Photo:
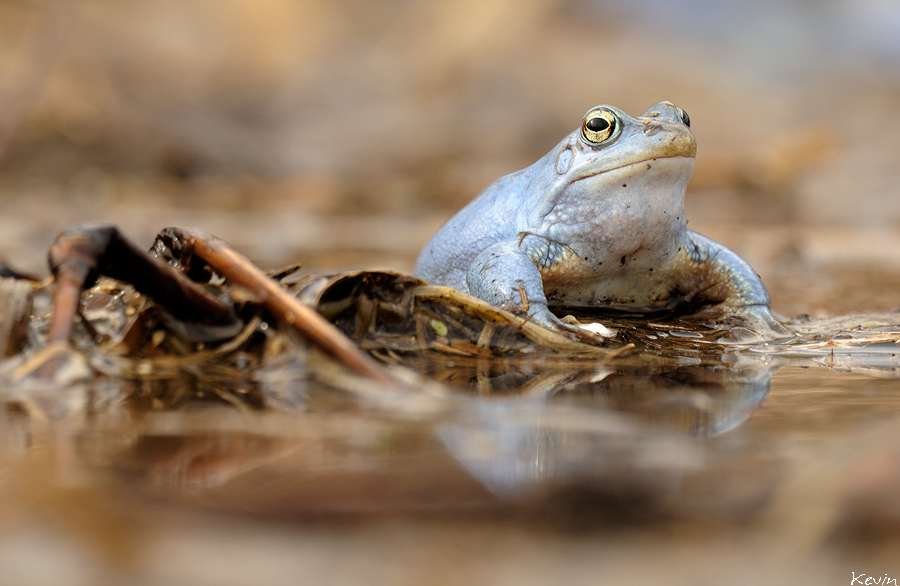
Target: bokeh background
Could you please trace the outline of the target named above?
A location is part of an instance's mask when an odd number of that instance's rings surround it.
[[[200,226],[229,241],[267,268],[300,261],[309,269],[384,267],[409,271],[421,246],[450,215],[497,177],[531,163],[578,125],[584,112],[598,103],[612,103],[636,115],[658,100],[672,100],[690,113],[700,148],[687,202],[691,227],[722,241],[747,258],[779,294],[774,307],[787,314],[891,308],[892,301],[876,294],[894,283],[900,260],[900,4],[874,1],[792,2],[384,1],[258,1],[206,2],[0,2],[0,255],[15,266],[43,275],[47,246],[61,229],[78,222],[111,220],[148,246],[158,229],[170,225]],[[864,270],[877,282],[868,294],[839,292],[843,276]],[[803,288],[806,277],[823,280]]]

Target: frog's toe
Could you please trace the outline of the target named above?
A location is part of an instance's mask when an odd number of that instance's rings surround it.
[[[788,339],[796,337],[796,333],[789,329],[775,318],[768,305],[759,304],[742,307],[727,318],[728,323],[736,325],[730,331],[725,341],[729,341],[733,343],[741,343]]]
[[[609,328],[598,322],[583,323],[573,316],[570,314],[561,318],[562,323],[574,326],[580,329],[602,337],[612,337],[616,335],[616,330]]]
[[[568,315],[561,319],[556,316],[545,306],[536,306],[532,305],[528,312],[529,321],[550,330],[561,334],[580,342],[596,343],[616,335],[616,331],[606,327],[599,323],[581,324],[574,316]]]

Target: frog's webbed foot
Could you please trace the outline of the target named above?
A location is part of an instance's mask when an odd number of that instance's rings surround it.
[[[561,319],[551,312],[546,305],[539,306],[531,305],[527,311],[528,320],[545,328],[564,335],[577,341],[590,344],[595,344],[616,335],[616,331],[606,327],[599,323],[581,324],[574,316],[568,315]]]
[[[797,334],[785,326],[773,315],[768,304],[752,304],[733,308],[725,308],[721,306],[713,306],[695,313],[689,317],[711,319],[710,327],[727,331],[719,341],[730,344],[749,344],[794,338]]]

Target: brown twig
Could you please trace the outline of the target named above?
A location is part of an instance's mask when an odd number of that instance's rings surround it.
[[[133,285],[135,289],[151,298],[175,318],[188,322],[221,325],[233,324],[237,318],[231,305],[217,298],[160,259],[150,255],[121,234],[115,226],[108,224],[88,224],[72,228],[59,235],[51,247],[48,258],[50,269],[57,281],[57,292],[54,299],[54,314],[48,337],[48,343],[69,341],[82,290],[92,285],[98,276],[105,275]]]
[[[375,361],[362,351],[339,330],[315,311],[298,300],[267,276],[244,256],[233,249],[225,242],[199,229],[181,228],[167,228],[158,235],[157,242],[162,241],[183,259],[196,255],[221,276],[248,291],[277,318],[297,331],[305,338],[325,351],[356,372],[385,384],[393,385],[393,381]]]

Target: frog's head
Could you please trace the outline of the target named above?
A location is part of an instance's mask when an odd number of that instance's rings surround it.
[[[547,203],[562,216],[606,218],[613,226],[616,222],[625,229],[644,234],[644,226],[663,222],[684,225],[684,192],[693,169],[696,141],[689,127],[690,121],[685,111],[669,102],[659,102],[637,117],[632,117],[616,107],[603,105],[590,109],[583,119],[581,128],[568,136],[548,155],[555,164],[556,178]],[[578,214],[565,213],[575,208],[579,210]]]
[[[696,152],[696,140],[690,129],[690,120],[685,111],[670,102],[659,102],[637,117],[632,117],[617,107],[605,105],[594,107],[584,116],[580,130],[572,133],[560,146],[556,163],[556,170],[559,175],[566,175],[569,183],[619,170],[653,159],[674,158],[684,159],[681,163],[690,174]],[[636,168],[635,172],[640,174],[642,168]]]

